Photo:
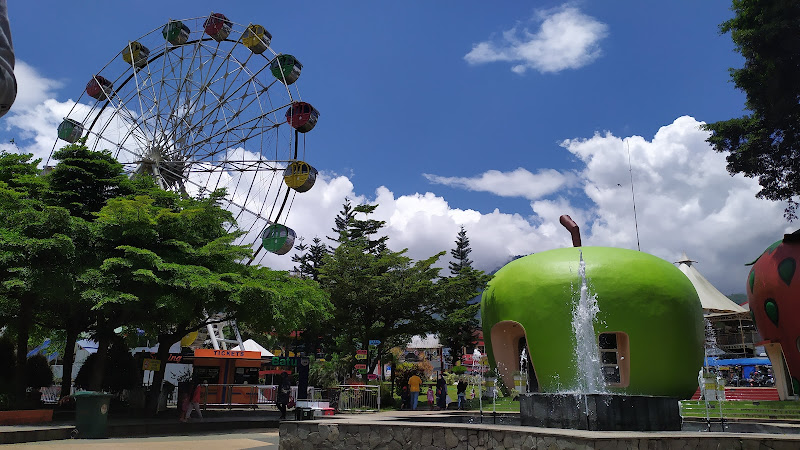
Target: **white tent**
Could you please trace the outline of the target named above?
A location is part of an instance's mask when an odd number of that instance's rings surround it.
[[[253,340],[249,339],[242,343],[244,348],[242,349],[237,345],[230,350],[234,350],[256,351],[260,352],[262,357],[270,357],[275,356],[271,352],[266,349]]]
[[[717,313],[741,313],[749,311],[744,307],[740,306],[731,300],[714,287],[693,265],[696,261],[690,260],[684,252],[680,260],[675,263],[682,272],[687,276],[694,286],[700,299],[704,314]]]

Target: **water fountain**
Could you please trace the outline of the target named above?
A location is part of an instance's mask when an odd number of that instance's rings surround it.
[[[648,254],[625,249],[581,246],[577,226],[566,215],[561,221],[573,234],[574,248],[557,249],[530,255],[510,263],[498,272],[483,297],[482,314],[488,353],[501,374],[519,369],[519,342],[525,342],[539,391],[520,395],[521,423],[525,425],[596,430],[680,430],[678,399],[690,397],[696,389],[696,376],[702,360],[702,314],[698,297],[690,281],[672,264]]]

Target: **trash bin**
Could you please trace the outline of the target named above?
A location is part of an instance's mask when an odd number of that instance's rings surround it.
[[[111,395],[106,393],[89,391],[81,391],[74,394],[76,401],[76,424],[79,438],[103,438],[107,437],[107,419]]]

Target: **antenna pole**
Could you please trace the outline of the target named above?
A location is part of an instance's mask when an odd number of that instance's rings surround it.
[[[634,186],[632,174],[632,168],[629,143],[626,139],[627,150],[629,165],[629,170],[631,185],[632,200],[634,216],[637,244],[637,250],[641,252],[640,245],[640,241],[638,227],[637,210],[636,212],[635,195]]]

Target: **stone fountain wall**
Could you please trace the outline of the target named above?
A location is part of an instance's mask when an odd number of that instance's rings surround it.
[[[800,448],[800,440],[797,436],[775,435],[734,435],[722,433],[677,433],[673,432],[651,433],[628,432],[624,433],[592,432],[569,430],[560,431],[523,427],[442,423],[430,424],[399,423],[395,424],[379,423],[360,424],[350,423],[340,423],[326,421],[283,422],[280,426],[280,450],[375,449],[397,450],[408,449],[458,449],[481,450],[508,449],[591,449],[615,450],[636,449],[663,450],[744,450],[748,449],[793,450]]]

